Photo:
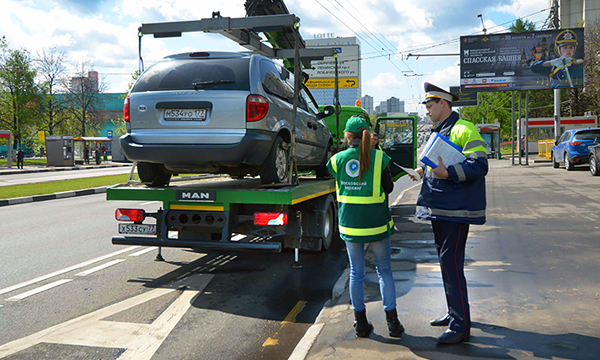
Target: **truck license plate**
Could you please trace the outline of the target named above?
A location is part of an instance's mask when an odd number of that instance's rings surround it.
[[[119,224],[119,234],[126,234],[147,235],[156,235],[156,224]]]
[[[164,120],[171,121],[206,121],[206,115],[207,109],[165,109],[164,114]]]

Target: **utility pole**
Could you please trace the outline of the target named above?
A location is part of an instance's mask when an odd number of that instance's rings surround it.
[[[560,89],[554,89],[554,133],[555,139],[558,139],[560,135],[560,104],[561,98]],[[554,0],[551,12],[552,14],[552,25],[555,30],[560,28],[559,16],[558,9],[559,11],[558,0]]]

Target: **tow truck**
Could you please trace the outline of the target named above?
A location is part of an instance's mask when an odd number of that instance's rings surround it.
[[[295,255],[294,265],[299,267],[298,254],[300,249],[311,251],[326,251],[337,236],[337,204],[335,198],[335,179],[298,174],[294,165],[295,135],[293,131],[290,153],[289,183],[283,184],[261,185],[259,178],[234,179],[228,176],[202,176],[175,181],[169,186],[161,188],[148,187],[134,180],[135,163],[128,182],[107,188],[107,200],[144,201],[159,201],[163,205],[155,212],[147,212],[142,209],[122,208],[116,210],[115,217],[119,222],[119,235],[112,238],[112,243],[118,245],[158,246],[157,260],[162,260],[160,249],[164,247],[189,248],[200,250],[245,251],[251,250],[281,252],[283,248],[293,248]],[[245,4],[249,15],[243,18],[227,18],[213,12],[213,18],[191,21],[144,24],[139,28],[140,44],[140,64],[142,72],[141,39],[144,34],[152,34],[156,37],[181,36],[181,32],[198,31],[220,33],[247,48],[273,58],[293,59],[295,81],[300,81],[301,61],[320,59],[335,53],[333,48],[306,49],[298,30],[298,17],[288,13],[281,0],[250,0]],[[393,151],[401,150],[392,160],[400,162],[402,166],[415,166],[416,119],[391,119],[382,119],[378,129],[381,138],[392,139],[389,148]],[[403,129],[411,130],[404,137],[414,138],[412,144],[393,143],[394,136]],[[257,32],[264,32],[274,48],[261,42]],[[297,93],[299,86],[295,86],[294,115],[297,108]]]

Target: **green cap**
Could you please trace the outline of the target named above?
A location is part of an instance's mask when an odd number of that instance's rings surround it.
[[[364,130],[369,130],[369,126],[367,122],[364,118],[357,116],[352,116],[347,120],[346,124],[345,131],[357,133],[355,132],[361,132]]]

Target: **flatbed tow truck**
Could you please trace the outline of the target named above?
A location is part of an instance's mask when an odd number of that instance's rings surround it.
[[[251,250],[281,252],[283,248],[293,248],[295,253],[294,265],[299,267],[298,255],[300,249],[311,251],[327,250],[338,233],[335,179],[299,175],[295,167],[295,129],[291,141],[288,184],[261,185],[260,180],[251,178],[235,179],[228,176],[205,176],[201,178],[182,180],[163,188],[151,188],[133,180],[133,169],[128,183],[107,188],[107,200],[162,201],[162,207],[153,213],[147,213],[142,209],[116,209],[116,220],[126,222],[119,224],[119,235],[112,238],[112,244],[127,245],[158,246],[157,260],[163,259],[159,250],[163,247],[188,248],[200,250],[241,251]],[[139,28],[140,42],[140,62],[142,72],[141,39],[143,34],[152,34],[156,37],[181,36],[181,32],[200,31],[220,33],[249,49],[270,57],[293,60],[295,81],[301,79],[300,62],[335,55],[334,48],[306,49],[298,30],[298,18],[288,12],[281,0],[249,0],[246,4],[249,16],[242,18],[225,18],[214,12],[213,18],[191,21],[144,24]],[[416,140],[416,118],[385,119],[376,127],[381,137],[404,130],[410,139]],[[414,166],[414,140],[409,143],[393,145],[389,154],[404,166]],[[261,42],[256,32],[266,33],[272,48]],[[296,114],[299,83],[295,85],[294,114]],[[393,169],[394,177],[400,177],[400,169]],[[156,223],[143,223],[148,218],[153,218]]]
[[[116,209],[116,216],[118,220],[131,222],[120,224],[120,232],[131,234],[126,236],[113,236],[113,244],[239,251],[254,250],[280,252],[282,247],[316,251],[327,250],[337,233],[337,210],[335,200],[335,183],[333,179],[317,179],[313,177],[300,177],[297,186],[262,187],[258,178],[232,179],[226,175],[178,181],[176,185],[163,188],[149,188],[141,184],[119,184],[107,189],[107,200],[161,201],[163,207],[154,213],[147,213],[141,209]],[[156,218],[156,224],[142,224],[146,218]]]

